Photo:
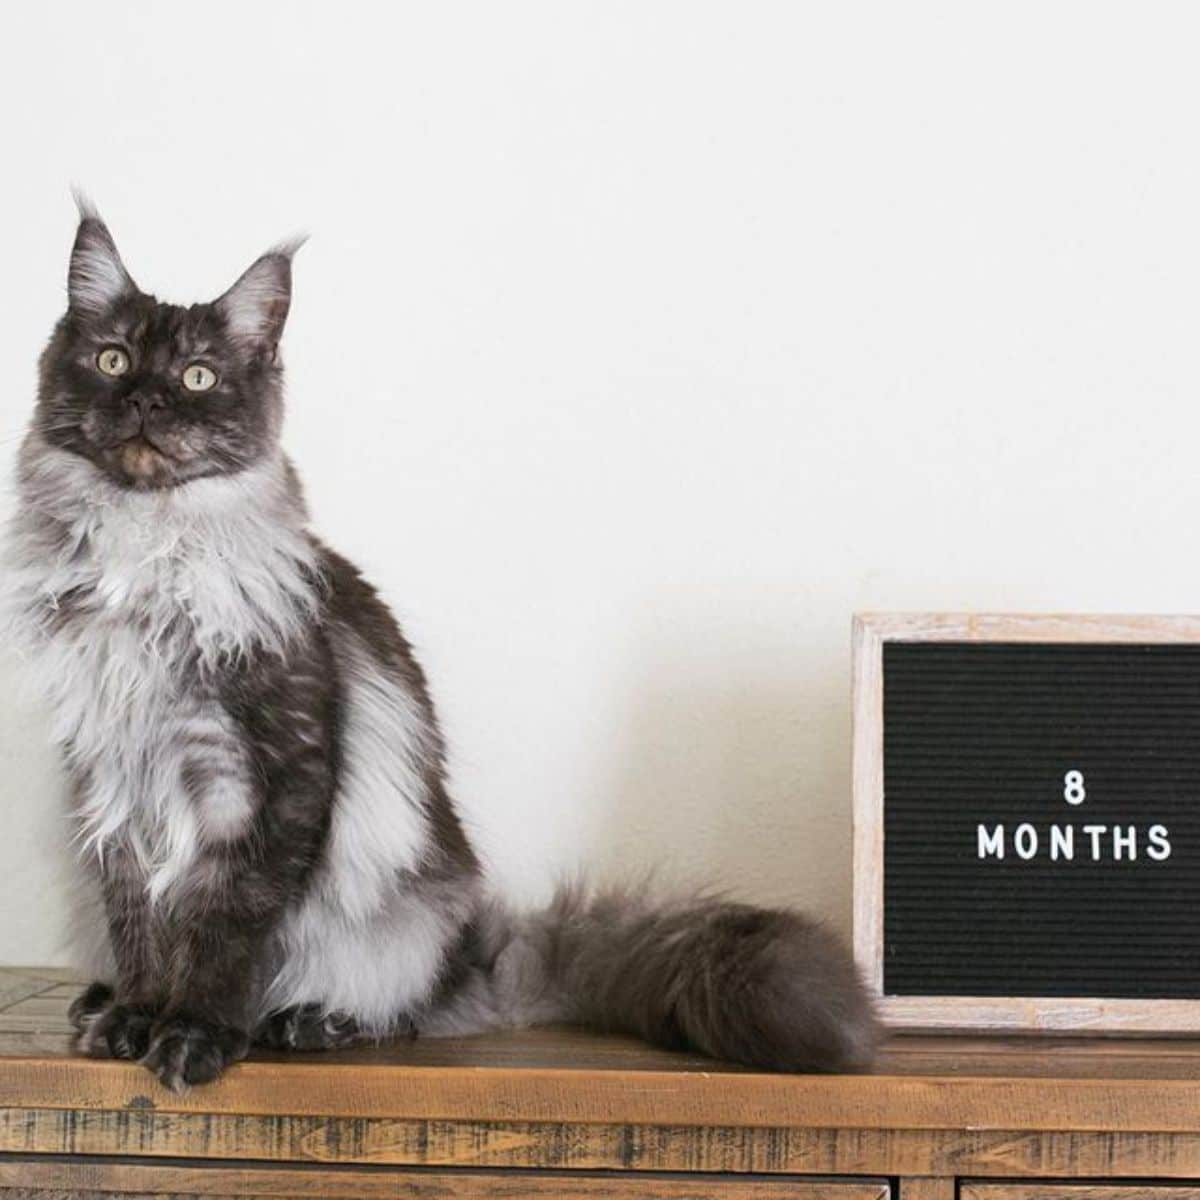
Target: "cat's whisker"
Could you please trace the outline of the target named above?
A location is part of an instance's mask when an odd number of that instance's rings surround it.
[[[78,427],[78,423],[73,421],[51,424],[40,424],[34,423],[27,427],[0,436],[0,445],[6,445],[22,441],[30,432],[49,433],[66,431]]]

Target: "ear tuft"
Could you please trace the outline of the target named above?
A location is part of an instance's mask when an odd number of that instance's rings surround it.
[[[277,243],[268,253],[274,253],[284,256],[290,261],[295,255],[309,240],[310,234],[306,232],[299,232]]]
[[[68,279],[68,301],[70,311],[88,315],[96,315],[108,309],[116,300],[137,290],[121,259],[111,234],[92,202],[76,188],[73,193],[80,215],[80,220],[71,256]]]
[[[88,219],[101,220],[100,214],[95,204],[85,191],[78,185],[72,185],[71,194],[74,201],[81,221]]]
[[[215,304],[221,314],[232,337],[249,345],[273,352],[281,336],[290,306],[291,294],[291,259],[307,238],[300,236],[279,244],[258,258]]]

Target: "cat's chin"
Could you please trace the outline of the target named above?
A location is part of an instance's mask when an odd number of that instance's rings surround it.
[[[103,466],[117,481],[129,487],[143,489],[170,487],[179,482],[174,464],[168,456],[141,436],[136,436],[105,450],[102,456]]]
[[[209,484],[244,475],[260,464],[257,460],[244,463],[224,463],[203,455],[187,458],[175,457],[158,450],[143,440],[139,446],[125,442],[103,449],[83,445],[48,445],[48,451],[63,456],[63,462],[83,461],[111,486],[122,492],[147,494],[180,491],[193,485]],[[87,488],[90,479],[67,476],[61,485],[69,492],[78,487]]]

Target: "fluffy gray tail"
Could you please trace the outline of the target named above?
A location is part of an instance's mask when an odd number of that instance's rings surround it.
[[[754,907],[706,897],[664,902],[648,890],[613,889],[595,892],[575,887],[561,889],[547,910],[521,915],[496,902],[483,907],[449,967],[443,997],[418,1025],[429,1034],[463,1033],[489,1027],[565,1021],[598,1030],[633,1034],[659,1046],[699,1051],[710,1056],[777,1071],[838,1070],[867,1064],[876,1048],[880,1032],[869,1000],[847,952],[833,934],[795,912]]]

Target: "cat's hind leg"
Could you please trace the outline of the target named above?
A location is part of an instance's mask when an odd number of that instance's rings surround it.
[[[340,1012],[329,1012],[317,1004],[291,1006],[271,1014],[255,1029],[254,1044],[273,1049],[292,1050],[316,1050],[335,1049],[380,1040],[376,1034],[363,1030],[352,1015]],[[395,1030],[397,1036],[415,1037],[415,1028],[409,1023]]]

